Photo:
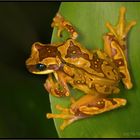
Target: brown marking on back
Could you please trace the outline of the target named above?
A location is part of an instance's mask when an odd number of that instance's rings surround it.
[[[103,65],[103,60],[99,58],[96,52],[94,54],[93,52],[93,57],[91,61],[90,59],[90,64],[91,64],[90,68],[91,68],[98,72],[102,72],[101,67],[102,63]]]
[[[74,45],[74,44],[71,40],[70,45],[67,51],[67,56],[66,54],[65,58],[69,58],[67,57],[72,58],[80,58],[81,57],[85,59],[89,60],[89,58],[88,54],[85,53],[81,51],[81,50],[78,46]]]

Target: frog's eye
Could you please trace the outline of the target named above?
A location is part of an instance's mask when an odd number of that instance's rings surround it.
[[[36,63],[36,68],[41,71],[45,70],[46,69],[46,65],[39,63],[37,65]]]

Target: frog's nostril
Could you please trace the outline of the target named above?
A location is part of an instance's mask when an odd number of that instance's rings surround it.
[[[41,71],[45,70],[46,69],[46,65],[39,63],[37,65],[36,63],[36,68]]]

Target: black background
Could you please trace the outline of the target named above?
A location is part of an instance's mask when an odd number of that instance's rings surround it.
[[[50,43],[52,31],[51,26],[52,19],[58,10],[60,2],[0,2],[0,79],[0,137],[2,138],[6,137],[7,138],[39,138],[58,137],[54,125],[53,120],[48,120],[45,116],[46,112],[51,112],[50,107],[49,97],[43,86],[46,76],[42,76],[34,75],[28,72],[25,66],[25,60],[29,57],[30,53],[31,46],[34,42],[39,41],[43,43]]]

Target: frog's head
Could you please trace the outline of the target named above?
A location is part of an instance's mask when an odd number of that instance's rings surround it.
[[[42,44],[38,42],[35,42],[32,46],[31,53],[30,57],[26,60],[26,66],[28,70],[32,73],[37,74],[48,74],[58,70],[60,67],[61,62],[59,58],[58,57],[58,53],[59,53],[57,49],[57,46],[55,45],[46,44]]]

